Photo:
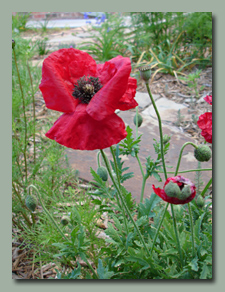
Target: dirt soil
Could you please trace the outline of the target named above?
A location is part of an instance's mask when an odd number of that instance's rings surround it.
[[[190,112],[193,114],[193,122],[188,121],[188,122],[181,118],[179,125],[182,129],[190,134],[202,144],[205,140],[201,135],[201,131],[198,127],[196,123],[198,116],[204,113],[212,110],[212,107],[202,99],[207,95],[212,95],[212,67],[208,67],[202,70],[201,76],[198,80],[199,97],[192,100],[191,96],[195,97],[193,92],[184,81],[178,81],[175,76],[158,73],[150,86],[151,90],[153,94],[158,94],[162,97],[165,97],[172,100],[177,103],[182,103],[189,107]],[[33,259],[35,251],[27,247],[22,237],[17,237],[17,240],[13,239],[12,248],[12,279],[44,279],[55,278],[57,273],[56,272],[54,263],[44,264],[44,265],[40,262],[34,264]],[[40,90],[35,94],[36,102],[37,118],[44,120],[49,114],[53,116],[53,111],[48,111],[46,108]],[[63,33],[69,34],[70,33],[85,32],[85,28],[75,28],[77,29],[54,30],[46,36]],[[23,32],[23,37],[37,39],[37,33],[31,31]],[[139,81],[137,91],[147,92],[144,82]],[[43,57],[35,56],[33,60],[40,60],[47,57],[49,54]],[[183,72],[189,74],[194,72],[198,69],[193,67],[191,72]],[[14,226],[13,233],[15,234],[19,234],[19,232]],[[55,113],[54,115],[58,116],[61,114]],[[44,136],[44,132],[40,134]],[[205,88],[201,89],[202,85]]]

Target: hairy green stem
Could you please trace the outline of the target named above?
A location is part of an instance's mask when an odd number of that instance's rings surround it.
[[[194,240],[193,224],[192,216],[192,212],[191,208],[190,203],[188,203],[189,215],[190,224],[192,239],[192,251],[193,257],[195,257],[195,253]]]
[[[165,162],[163,150],[163,140],[162,125],[161,118],[155,103],[153,96],[152,96],[148,82],[145,82],[147,90],[151,100],[153,106],[157,116],[158,120],[160,136],[161,153],[162,159],[163,168],[164,172],[165,180],[167,180],[167,174]]]
[[[110,146],[110,148],[113,159],[116,172],[118,184],[121,192],[120,179],[119,172],[116,159],[112,146]],[[125,226],[127,235],[128,235],[129,231],[127,223],[127,220],[126,215],[123,207],[122,209],[121,207],[124,219]],[[119,199],[118,197],[118,201],[119,203]],[[116,195],[117,197],[117,194]]]
[[[183,267],[183,261],[182,252],[181,250],[179,238],[177,228],[175,216],[173,205],[174,204],[170,204],[171,206],[172,215],[174,228],[176,238],[177,242],[177,247],[180,255],[180,259],[182,267]]]
[[[178,173],[186,173],[190,172],[205,171],[212,171],[212,168],[207,168],[203,169],[192,169],[188,170],[178,171]],[[169,171],[167,171],[167,173],[172,174],[175,172]],[[162,171],[158,171],[158,173],[165,173]]]
[[[97,154],[97,160],[98,168],[101,166],[100,161],[100,152],[101,154],[100,150]]]
[[[157,238],[162,224],[166,213],[166,211],[169,205],[169,203],[167,203],[164,210],[160,221],[157,228],[153,241],[152,246],[150,253],[151,254],[152,254],[156,240]]]
[[[205,194],[212,182],[212,178],[211,177],[209,181],[201,193],[201,197],[202,195],[204,197]]]
[[[186,142],[186,144],[185,142],[181,148],[180,153],[178,159],[177,165],[174,176],[176,176],[178,172],[181,160],[182,154],[184,149],[187,145],[191,145],[196,148],[198,147],[193,143],[191,142]]]
[[[142,235],[137,225],[132,216],[128,207],[127,206],[122,194],[121,193],[120,189],[116,183],[112,174],[108,160],[103,150],[100,150],[105,163],[107,169],[114,186],[117,191],[118,194],[122,203],[122,204],[131,220],[134,226],[145,249],[148,255],[150,256],[149,250],[148,249],[146,245]]]
[[[19,68],[18,70],[17,60],[15,52],[15,51],[14,47],[13,50],[15,62],[18,78],[20,88],[22,99],[22,103],[24,119],[24,141],[24,149],[23,156],[24,154],[25,171],[25,191],[26,193],[27,179],[27,158],[26,154],[27,144],[27,124],[26,115],[25,100],[23,92],[22,85],[20,77]]]
[[[36,121],[35,104],[34,91],[32,78],[29,65],[27,61],[27,66],[30,80],[32,93],[33,112],[33,135],[34,151],[33,155],[34,166],[36,163],[36,136],[35,129]],[[34,180],[35,178],[35,173],[33,176]]]
[[[136,108],[136,140],[138,137],[138,105]]]

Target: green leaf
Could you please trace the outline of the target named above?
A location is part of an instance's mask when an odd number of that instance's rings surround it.
[[[207,277],[210,273],[210,271],[206,263],[204,263],[201,274],[200,275],[200,279],[207,279]]]
[[[140,216],[147,216],[148,218],[156,216],[155,215],[154,211],[153,213],[152,211],[157,204],[161,201],[161,198],[154,193],[152,193],[150,197],[145,199],[144,203],[140,203],[139,206],[139,212]]]
[[[108,268],[104,268],[103,264],[101,259],[98,259],[98,263],[97,274],[98,272],[99,279],[110,279],[114,274],[114,272],[112,271],[110,271],[112,272],[108,271]]]
[[[193,271],[198,271],[199,268],[198,263],[198,259],[196,256],[189,264],[189,265]]]

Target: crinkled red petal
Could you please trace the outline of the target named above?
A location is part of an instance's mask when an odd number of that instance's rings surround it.
[[[41,83],[39,87],[43,95],[47,108],[66,113],[74,111],[79,101],[75,99],[72,95],[74,89],[74,85],[79,78],[89,75],[95,77],[97,73],[97,66],[94,60],[90,55],[85,52],[75,49],[72,48],[68,49],[62,49],[52,53],[44,60],[42,70],[42,78]]]
[[[137,82],[137,81],[135,78],[129,77],[128,81],[128,85],[125,93],[119,101],[118,104],[117,108],[123,111],[131,109],[137,106],[138,106],[138,104],[134,98],[136,94]]]
[[[200,114],[199,120],[197,122],[198,125],[201,130],[202,130],[201,134],[205,139],[208,143],[212,143],[212,114],[211,112],[207,112],[201,115]]]
[[[98,76],[103,83],[103,87],[97,92],[91,100],[87,107],[87,112],[93,119],[98,120],[103,120],[109,115],[113,114],[118,107],[121,99],[124,95],[128,87],[128,83],[129,77],[131,70],[131,63],[129,58],[125,58],[121,56],[116,56],[118,57],[112,59],[102,66],[98,66]]]
[[[73,149],[88,150],[103,149],[111,146],[118,143],[127,136],[127,132],[125,130],[125,125],[122,119],[115,114],[109,115],[105,120],[99,121],[93,119],[87,114],[86,110],[87,104],[79,104],[76,108],[75,113],[65,113],[55,122],[53,126],[46,134],[47,137],[55,141],[60,144]]]
[[[208,96],[207,94],[206,97],[204,99],[205,101],[211,105],[212,105],[212,95]]]

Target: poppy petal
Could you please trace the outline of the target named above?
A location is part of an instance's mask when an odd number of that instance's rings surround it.
[[[46,134],[47,137],[55,141],[60,144],[73,149],[88,150],[103,149],[111,146],[119,142],[127,136],[125,129],[125,125],[122,119],[115,114],[110,115],[104,120],[100,121],[94,120],[91,116],[87,114],[86,109],[87,105],[83,104],[79,104],[76,108],[75,112],[71,113],[65,113],[55,122],[53,126]]]
[[[90,102],[87,107],[87,111],[90,116],[94,119],[99,120],[103,120],[109,115],[113,114],[118,107],[119,102],[125,93],[127,89],[128,85],[128,81],[131,70],[131,63],[129,58],[125,58],[121,56],[116,57],[107,62],[112,65],[106,65],[102,67],[99,67],[99,76],[100,80],[104,80],[105,83],[101,89],[94,96]],[[110,77],[109,81],[104,75],[106,70],[110,73]]]
[[[138,104],[134,98],[136,94],[137,82],[138,81],[134,78],[130,77],[129,76],[127,89],[126,91],[120,100],[119,100],[117,108],[123,111],[131,109],[137,106],[138,106]]]
[[[96,70],[97,66],[93,58],[85,52],[71,48],[69,49],[62,49],[52,53],[51,55],[44,60],[42,70],[42,79],[41,83],[39,87],[42,92],[47,108],[66,113],[74,111],[79,101],[75,99],[72,95],[74,89],[74,85],[77,80],[85,75],[96,76]]]

